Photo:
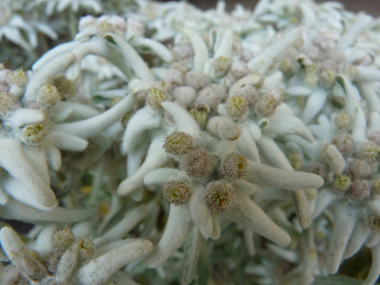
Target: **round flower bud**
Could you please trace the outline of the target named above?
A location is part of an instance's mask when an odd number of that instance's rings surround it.
[[[233,119],[238,120],[245,118],[248,112],[248,103],[244,96],[242,95],[233,95],[228,98],[225,105],[225,108],[228,113]]]
[[[203,127],[205,126],[207,121],[207,117],[210,111],[210,108],[207,106],[197,106],[197,107],[190,110],[189,113],[199,125],[199,126]]]
[[[23,282],[24,280],[25,284],[28,284],[29,283],[21,274],[17,268],[13,265],[8,265],[2,270],[1,275],[1,279],[2,283],[0,284],[7,284],[5,285],[12,284],[19,284]]]
[[[326,59],[319,63],[320,70],[323,71],[325,70],[338,71],[338,64],[335,60],[331,59]]]
[[[240,95],[244,96],[249,106],[251,106],[258,102],[259,98],[258,92],[254,86],[248,84],[241,87],[236,90],[233,95]]]
[[[330,89],[334,86],[335,82],[335,78],[336,72],[333,70],[330,69],[326,69],[322,71],[319,78],[319,83],[321,87],[326,89]]]
[[[339,134],[335,136],[332,142],[342,154],[344,154],[349,152],[352,150],[354,142],[353,138],[350,134],[346,133],[339,133]]]
[[[351,183],[351,180],[349,176],[342,174],[335,176],[334,182],[333,183],[333,187],[337,192],[341,193],[347,190],[349,187]]]
[[[191,196],[191,190],[188,184],[184,182],[180,181],[171,181],[166,183],[163,187],[162,193],[165,200],[170,203],[175,205],[176,206],[181,206],[187,203],[189,200]]]
[[[177,52],[177,56],[180,61],[185,61],[191,59],[194,55],[194,51],[191,45],[187,44],[186,44],[178,47]]]
[[[347,114],[342,112],[336,116],[334,121],[337,128],[340,130],[347,128],[350,124],[350,118]]]
[[[320,56],[320,51],[319,47],[315,46],[313,46],[305,53],[311,60],[316,61],[318,61]]]
[[[96,26],[97,20],[95,17],[88,15],[84,17],[83,17],[79,20],[78,29],[79,32],[83,32],[83,31],[88,29],[92,29]]]
[[[368,219],[368,223],[369,227],[372,232],[376,232],[380,231],[380,216],[377,215],[372,213],[373,214],[369,214]]]
[[[71,247],[71,246],[75,241],[74,236],[70,229],[64,228],[66,229],[61,229],[57,230],[53,233],[51,238],[52,242],[53,248],[59,250],[66,250]]]
[[[298,153],[289,153],[291,154],[287,154],[286,156],[289,162],[293,168],[295,170],[299,170],[303,165],[303,160],[302,156]]]
[[[8,79],[8,83],[11,85],[17,86],[23,88],[27,85],[28,81],[28,79],[27,74],[22,70],[24,69],[20,68],[16,70],[11,72]]]
[[[367,180],[363,180],[357,179],[359,180],[354,180],[351,184],[349,189],[348,192],[351,198],[352,198],[356,200],[361,200],[366,198],[370,196],[370,189],[369,184]]]
[[[363,160],[361,160],[355,159],[357,160],[352,161],[349,166],[349,172],[353,179],[362,179],[366,178],[370,175],[371,171],[371,168],[369,164]]]
[[[44,105],[53,106],[59,101],[60,97],[60,95],[57,88],[53,85],[44,85],[40,90],[37,99],[37,103]]]
[[[311,201],[317,198],[318,196],[318,190],[311,188],[313,189],[304,189],[304,192],[306,197],[308,201]]]
[[[343,74],[347,76],[349,80],[351,80],[358,75],[358,70],[355,65],[350,64],[346,64],[343,68]]]
[[[233,151],[226,156],[223,162],[223,169],[227,176],[233,179],[238,179],[244,176],[247,170],[248,161],[246,157],[243,155],[235,151]]]
[[[108,33],[112,33],[113,31],[113,27],[111,23],[109,21],[110,17],[108,16],[102,16],[98,18],[97,27],[97,35],[101,37],[105,37],[103,36]]]
[[[307,86],[305,87],[313,88],[317,83],[319,78],[318,77],[318,66],[314,64],[310,64],[312,65],[307,65],[305,68],[305,77],[303,81],[303,85]]]
[[[242,53],[241,51],[241,55],[240,57],[243,62],[249,62],[255,55],[255,53],[250,50],[246,49],[243,48]]]
[[[188,67],[182,62],[175,62],[171,65],[171,69],[175,69],[181,71],[182,74],[186,74],[187,70],[188,72]]]
[[[370,140],[376,144],[376,145],[380,147],[380,131],[374,131],[373,134],[372,132],[368,138]]]
[[[212,60],[212,66],[217,77],[224,77],[231,67],[231,60],[229,57],[221,56],[220,56]]]
[[[173,69],[169,69],[166,74],[164,80],[165,81],[169,82],[171,85],[176,86],[182,86],[184,82],[184,76],[182,72],[180,70],[172,68]]]
[[[198,71],[189,71],[191,72],[187,72],[185,76],[185,85],[193,87],[195,90],[199,91],[204,88],[211,83],[209,77],[202,73]]]
[[[246,63],[242,62],[243,61],[240,61],[232,63],[230,70],[230,74],[232,75],[235,80],[237,80],[246,76],[249,72],[250,71]]]
[[[340,64],[345,60],[345,56],[342,52],[335,49],[329,49],[325,54],[326,57],[334,61],[338,64]]]
[[[222,100],[223,99],[223,95],[224,89],[217,85],[211,85],[206,87],[199,92],[198,96],[195,101],[195,106],[205,105],[210,107],[211,110],[215,109]]]
[[[217,181],[208,185],[207,193],[205,197],[206,202],[212,213],[216,213],[219,215],[226,211],[234,202],[234,195],[235,197],[234,191],[231,185],[225,181]]]
[[[139,21],[135,19],[129,18],[127,21],[127,26],[128,32],[130,32],[134,34],[136,36],[143,36],[144,34],[144,30],[143,26],[140,21]]]
[[[280,62],[279,66],[279,70],[286,76],[290,76],[295,72],[295,68],[293,64],[289,58],[283,58]]]
[[[167,97],[164,91],[158,88],[154,87],[150,88],[149,87],[147,97],[146,99],[151,108],[155,110],[161,107],[161,103],[167,100]]]
[[[58,266],[59,263],[61,258],[65,252],[64,250],[53,250],[46,255],[45,260],[45,266],[49,273],[54,274],[56,273]]]
[[[190,151],[183,155],[180,165],[181,169],[185,171],[190,177],[195,177],[199,178],[208,176],[213,170],[212,165],[212,161],[211,157],[206,150],[202,149],[196,149]]]
[[[262,98],[261,97],[258,103],[258,110],[262,116],[270,116],[274,114],[276,107],[280,105],[284,99],[282,90],[277,88],[272,88],[274,89],[270,89]]]
[[[12,113],[14,112],[17,107],[17,103],[15,100],[9,93],[3,92],[0,91],[0,119],[3,119],[7,117]]]
[[[323,164],[315,162],[313,162],[309,164],[304,168],[305,173],[306,172],[313,173],[320,176],[320,177],[324,179],[326,175],[326,168]]]
[[[378,177],[374,179],[371,184],[371,196],[374,198],[380,197],[380,177]]]
[[[78,262],[81,263],[85,262],[86,261],[92,257],[94,253],[94,249],[95,245],[94,244],[91,240],[86,237],[84,237],[76,243],[76,245],[78,248]]]
[[[183,86],[175,88],[172,95],[174,100],[177,100],[183,103],[188,107],[192,105],[194,102],[196,98],[197,94],[194,88],[187,86]]]
[[[121,17],[116,15],[112,15],[108,20],[108,21],[111,25],[112,29],[112,33],[122,36],[125,34],[127,27],[127,23],[124,18]]]
[[[48,127],[47,122],[41,122],[43,123],[35,124],[29,124],[22,128],[21,133],[21,137],[22,141],[26,144],[37,144],[42,142],[47,135],[49,130],[49,125]]]
[[[374,142],[370,141],[368,141],[361,147],[360,152],[361,156],[367,160],[375,160],[380,151],[380,147],[375,144]]]
[[[163,147],[167,153],[169,153],[175,155],[180,155],[184,154],[190,150],[194,145],[194,140],[190,135],[183,132],[175,132],[175,133],[168,135],[165,139],[165,141]]]
[[[68,99],[72,97],[76,94],[77,88],[78,87],[76,83],[69,80],[63,75],[56,77],[53,81],[53,83],[56,87],[58,90],[59,94],[60,94],[62,99]]]

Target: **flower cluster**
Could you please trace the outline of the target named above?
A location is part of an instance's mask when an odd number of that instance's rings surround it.
[[[380,47],[379,23],[366,15],[349,13],[334,1],[318,5],[311,1],[261,0],[252,13],[239,5],[230,13],[225,12],[225,2],[218,2],[216,9],[203,12],[184,2],[163,3],[136,1],[124,8],[124,15],[115,15],[112,1],[103,7],[104,15],[97,18],[90,15],[81,18],[72,41],[58,45],[44,54],[28,71],[7,69],[2,65],[0,71],[0,217],[35,224],[34,228],[21,239],[8,224],[1,225],[0,241],[3,252],[1,279],[4,284],[109,284],[113,282],[167,284],[179,278],[181,284],[196,282],[235,283],[243,272],[251,284],[312,284],[315,279],[337,273],[342,261],[354,255],[364,246],[371,249],[374,262],[364,284],[374,284],[380,273],[380,180],[378,168],[380,149],[380,63],[377,58]],[[97,1],[57,1],[46,2],[47,15],[69,9],[71,32],[77,10],[91,8],[98,14],[102,8]]]

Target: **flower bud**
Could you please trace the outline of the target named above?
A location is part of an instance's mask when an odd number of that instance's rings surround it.
[[[359,180],[354,180],[351,184],[349,189],[348,192],[351,198],[355,199],[356,200],[362,200],[370,196],[370,189],[369,184],[367,180],[363,180],[357,179]]]
[[[318,190],[317,190],[313,188],[309,189],[304,189],[304,192],[306,197],[308,201],[311,201],[317,198],[318,196]]]
[[[233,179],[238,179],[244,176],[247,170],[248,161],[246,157],[243,155],[235,151],[233,151],[226,156],[223,162],[223,170],[226,174],[229,177]]]
[[[369,227],[372,232],[376,232],[380,231],[380,216],[377,215],[372,213],[373,214],[369,214],[368,219],[368,223]]]
[[[305,54],[312,60],[314,61],[318,61],[320,56],[320,51],[319,47],[316,46],[312,46]]]
[[[339,133],[339,134],[335,136],[332,142],[342,154],[344,154],[349,152],[352,150],[354,142],[353,138],[350,134],[346,133]]]
[[[86,237],[84,237],[76,243],[76,245],[78,249],[78,263],[83,263],[92,257],[94,253],[94,249],[95,245],[94,244],[91,240]]]
[[[228,209],[234,202],[234,198],[235,194],[233,189],[231,185],[225,181],[217,181],[208,185],[208,189],[205,198],[207,205],[210,209],[212,213],[216,213],[219,215]]]
[[[373,132],[369,135],[368,139],[375,143],[376,145],[380,147],[380,131],[375,131]]]
[[[225,105],[225,108],[228,113],[233,119],[238,120],[245,118],[248,112],[248,103],[244,96],[242,95],[233,95],[228,98]]]
[[[207,117],[210,111],[210,108],[207,106],[197,106],[197,107],[190,110],[189,112],[190,114],[193,118],[199,125],[199,126],[203,127],[205,126],[207,121]]]
[[[186,61],[194,57],[194,51],[191,45],[187,44],[186,44],[178,47],[176,51],[177,51],[177,56],[180,61]]]
[[[161,103],[167,100],[167,97],[164,91],[158,88],[154,87],[150,88],[149,87],[147,97],[146,99],[151,108],[155,110],[160,108],[161,107]]]
[[[346,191],[349,187],[351,183],[351,180],[349,176],[342,174],[338,175],[336,175],[333,183],[333,187],[337,192],[342,193]]]
[[[232,63],[230,70],[230,74],[232,75],[235,80],[237,80],[244,77],[249,74],[249,69],[246,63],[242,62],[243,61],[240,61]]]
[[[22,141],[26,144],[37,144],[42,142],[47,135],[49,131],[49,127],[45,121],[38,124],[29,124],[22,128],[21,133],[21,137]]]
[[[343,74],[348,77],[349,80],[351,80],[358,75],[358,70],[354,65],[350,64],[346,64],[343,68]]]
[[[380,147],[375,144],[374,142],[370,141],[366,142],[360,149],[360,153],[363,158],[367,160],[375,160],[380,151]]]
[[[212,161],[211,157],[206,150],[202,149],[196,149],[190,151],[183,155],[180,165],[181,169],[185,171],[190,177],[195,177],[199,178],[208,176],[213,170],[212,165]]]
[[[37,103],[47,106],[53,106],[59,101],[60,97],[60,95],[57,88],[53,85],[44,85],[40,90],[37,99]]]
[[[78,29],[79,32],[82,32],[86,30],[91,29],[92,30],[97,24],[97,20],[95,17],[88,15],[84,17],[83,17],[79,20]]]
[[[187,66],[183,63],[179,62],[174,62],[171,66],[172,69],[176,69],[180,71],[184,74],[188,71],[188,70]]]
[[[370,175],[371,171],[371,168],[369,164],[363,160],[359,160],[357,159],[353,161],[352,161],[349,166],[349,172],[353,179],[362,179],[366,178]]]
[[[314,64],[312,64],[305,67],[305,77],[303,81],[303,85],[307,86],[305,87],[313,88],[317,83],[319,78],[318,75],[318,66]]]
[[[122,36],[125,34],[127,27],[127,23],[124,18],[121,17],[116,15],[112,15],[108,20],[108,21],[111,25],[112,29],[112,33]]]
[[[276,107],[280,105],[284,99],[282,90],[281,90],[277,88],[272,88],[274,89],[270,89],[262,98],[261,97],[258,103],[258,110],[261,114],[263,116],[270,116],[274,114]]]
[[[171,181],[166,183],[163,187],[162,193],[165,200],[170,203],[175,205],[176,206],[181,206],[187,203],[189,200],[191,196],[191,190],[188,184],[184,182],[180,181]]]
[[[225,96],[225,90],[223,86],[213,84],[211,85],[206,87],[199,92],[198,96],[195,101],[195,106],[205,105],[210,107],[211,110],[215,109]]]
[[[326,89],[330,89],[334,86],[335,82],[335,78],[336,72],[333,70],[330,69],[326,69],[322,71],[319,78],[319,83],[321,87]]]
[[[130,32],[134,34],[136,36],[143,36],[144,34],[144,30],[143,26],[140,21],[137,20],[132,18],[129,18],[127,21],[127,26],[128,32]]]
[[[113,31],[113,27],[111,23],[109,21],[110,16],[100,16],[102,17],[98,18],[97,29],[97,35],[101,37],[103,37],[108,33],[112,33]]]
[[[199,91],[201,90],[211,83],[209,77],[202,73],[198,71],[189,71],[191,72],[187,72],[185,76],[185,85],[193,87],[195,90]]]
[[[303,165],[303,160],[302,156],[298,153],[289,153],[291,154],[287,154],[286,156],[289,162],[293,168],[295,170],[299,170]]]
[[[347,128],[350,124],[350,118],[347,114],[342,112],[336,116],[334,121],[337,128],[340,130]]]
[[[177,100],[185,104],[187,106],[185,107],[190,107],[194,102],[196,98],[197,94],[194,88],[187,86],[183,86],[175,88],[172,95],[174,100]]]
[[[166,81],[170,83],[171,85],[176,86],[182,86],[184,82],[184,76],[182,72],[180,70],[172,68],[167,71],[164,81]]]
[[[72,97],[76,94],[77,88],[78,87],[76,83],[67,79],[64,75],[62,75],[57,77],[53,80],[53,84],[55,85],[58,90],[59,94],[60,94],[62,99],[68,99]]]
[[[8,79],[9,84],[23,88],[27,85],[28,81],[28,79],[27,74],[22,70],[24,69],[20,68],[16,70],[11,72]]]
[[[2,269],[1,275],[1,279],[2,283],[1,284],[9,285],[14,284],[18,284],[24,282],[26,282],[23,284],[27,284],[28,281],[23,277],[17,268],[13,265],[9,265]]]
[[[14,112],[17,107],[17,103],[15,100],[9,93],[3,92],[0,91],[0,119],[4,119]]]
[[[326,175],[326,168],[323,164],[315,162],[313,162],[309,164],[304,168],[305,173],[306,172],[313,173],[320,176],[320,177],[324,179]]]
[[[59,250],[66,250],[71,247],[71,246],[75,241],[74,236],[70,229],[64,228],[66,229],[60,229],[55,231],[51,237],[53,248]]]
[[[220,56],[212,60],[212,65],[216,76],[220,78],[221,77],[225,76],[231,67],[232,63],[230,58],[225,56]]]
[[[279,70],[286,76],[290,76],[295,72],[295,68],[293,64],[289,58],[283,58],[280,62],[279,66]]]
[[[175,155],[182,155],[189,151],[194,145],[194,140],[190,135],[183,132],[176,132],[174,133],[169,135],[165,138],[165,142],[163,146],[166,152]]]
[[[234,95],[240,95],[244,96],[249,106],[251,106],[257,103],[259,99],[259,96],[257,91],[255,87],[251,85],[247,84],[237,89],[233,94]]]
[[[63,250],[53,250],[46,255],[45,260],[45,266],[49,273],[54,274],[56,273],[60,260],[65,251]]]

